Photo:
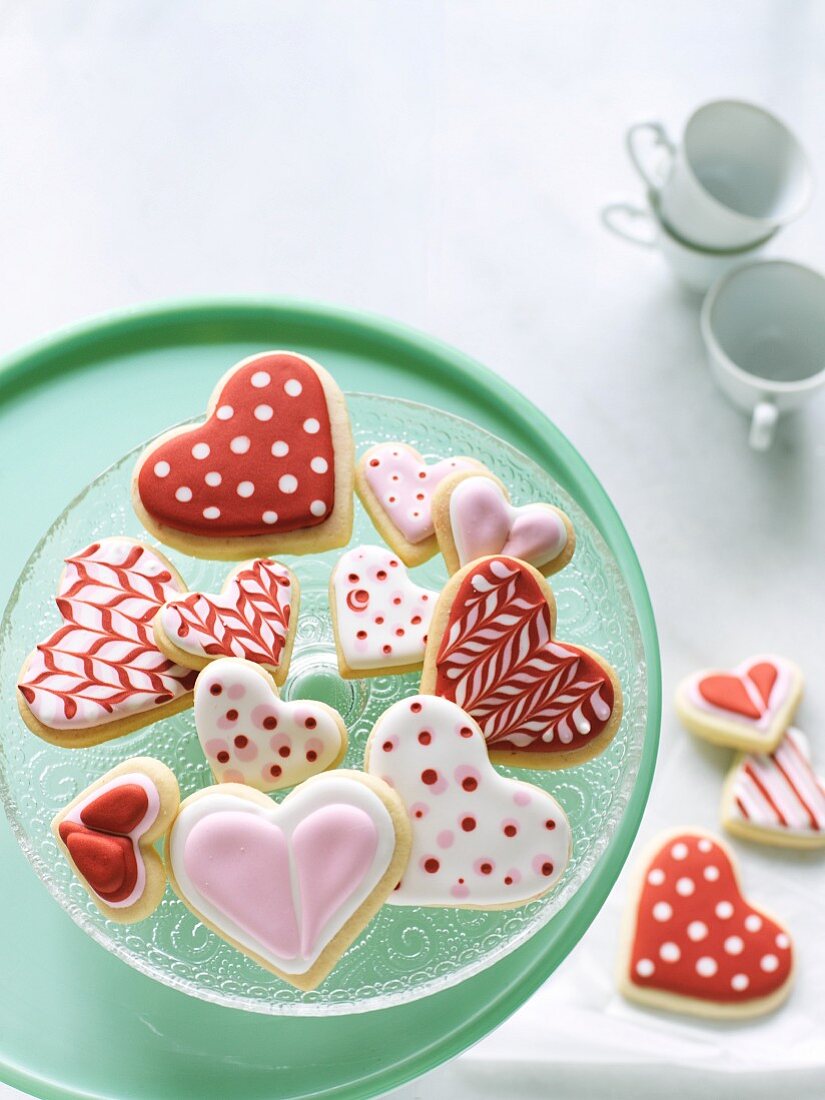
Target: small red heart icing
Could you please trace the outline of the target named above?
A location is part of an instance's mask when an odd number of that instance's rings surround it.
[[[761,660],[731,672],[718,672],[707,674],[698,681],[698,691],[702,698],[711,705],[758,722],[771,707],[771,697],[779,677],[779,670],[772,662]]]
[[[789,935],[782,926],[749,903],[742,894],[733,865],[726,849],[709,836],[687,832],[670,837],[657,849],[647,865],[637,904],[636,926],[629,961],[628,979],[635,986],[677,996],[733,1005],[766,998],[778,992],[791,977],[792,949]]]
[[[455,596],[437,654],[435,693],[456,703],[479,723],[490,749],[534,753],[570,752],[587,747],[608,725],[614,713],[615,697],[614,684],[604,665],[584,650],[553,640],[551,613],[543,591],[529,567],[513,558],[492,558],[481,561],[464,576]]]
[[[196,592],[168,601],[161,610],[160,619],[164,634],[176,648],[198,658],[237,657],[276,669],[280,667],[289,631],[293,590],[291,574],[286,567],[270,559],[260,559],[236,570],[225,591],[219,595]]]
[[[335,460],[330,419],[324,387],[312,364],[300,355],[280,352],[253,356],[229,372],[211,398],[209,417],[202,423],[169,437],[145,453],[136,472],[137,493],[146,512],[159,524],[200,537],[227,538],[266,536],[321,525],[334,508]]]
[[[81,821],[90,829],[102,832],[126,835],[138,826],[146,814],[149,804],[148,796],[144,788],[136,784],[126,783],[106,792],[85,807],[80,814]]]
[[[60,832],[77,868],[95,892],[107,901],[117,901],[131,892],[137,877],[137,871],[131,843],[127,838],[88,832],[75,826],[61,826]]]

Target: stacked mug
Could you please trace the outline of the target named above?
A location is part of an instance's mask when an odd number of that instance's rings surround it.
[[[791,262],[757,258],[782,228],[803,213],[812,199],[813,178],[809,160],[797,138],[779,119],[760,107],[740,101],[722,100],[701,105],[689,118],[680,141],[673,142],[660,122],[643,122],[630,127],[625,140],[629,157],[647,187],[646,205],[618,201],[603,208],[602,219],[608,230],[636,244],[658,250],[678,279],[692,290],[706,293],[700,323],[714,377],[733,402],[751,414],[750,444],[759,451],[769,448],[779,413],[800,407],[825,381],[825,278],[813,270]]]

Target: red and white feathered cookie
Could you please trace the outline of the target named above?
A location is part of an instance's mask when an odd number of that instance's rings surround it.
[[[794,968],[792,942],[784,926],[744,898],[732,853],[722,842],[702,830],[686,828],[659,836],[642,859],[637,883],[631,895],[619,963],[619,988],[626,997],[647,1006],[708,1017],[735,1018],[755,1016],[777,1007],[788,996]]]
[[[28,728],[46,740],[64,747],[87,747],[124,734],[191,706],[196,672],[173,661],[157,647],[152,627],[153,620],[164,602],[186,591],[185,584],[170,562],[158,551],[127,537],[110,537],[94,543],[68,558],[59,582],[56,602],[64,623],[26,657],[18,682],[18,706]]]
[[[352,527],[353,443],[343,394],[326,370],[308,357],[285,351],[273,351],[252,356],[232,368],[219,382],[209,401],[206,420],[194,426],[175,428],[155,440],[140,457],[133,476],[132,495],[135,511],[146,528],[161,541],[187,553],[213,559],[241,559],[283,553],[302,553],[346,545]]]
[[[617,731],[622,716],[622,694],[618,676],[608,663],[590,650],[555,639],[556,602],[548,582],[533,566],[513,558],[495,555],[470,563],[451,578],[440,595],[429,633],[420,690],[455,701],[480,724],[493,762],[525,767],[562,768],[581,763],[604,751]]]
[[[683,680],[676,693],[676,709],[684,725],[696,735],[714,743],[746,751],[773,752],[792,721],[802,695],[803,685],[802,673],[792,662],[776,655],[760,655],[749,658],[731,670],[719,669],[703,670]]]
[[[285,566],[271,559],[260,559],[240,564],[229,574],[219,595],[197,592],[175,597],[164,604],[154,619],[155,640],[162,651],[181,665],[202,669],[212,661],[224,657],[236,657],[261,665],[271,673],[278,684],[283,684],[287,675],[298,617],[299,587],[297,577]]]

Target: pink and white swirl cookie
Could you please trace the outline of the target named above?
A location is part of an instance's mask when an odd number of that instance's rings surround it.
[[[307,357],[287,351],[271,351],[248,357],[226,373],[212,393],[204,422],[171,430],[150,444],[137,463],[132,482],[133,505],[140,521],[159,540],[187,553],[206,558],[237,560],[280,553],[302,553],[343,546],[349,540],[352,524],[353,447],[348,414],[342,392],[324,368]]]
[[[776,655],[756,655],[730,670],[720,669],[703,670],[683,680],[677,689],[676,708],[682,722],[690,731],[706,740],[746,752],[773,752],[793,719],[803,692],[803,674],[791,661]]]
[[[108,919],[121,923],[133,923],[150,915],[161,901],[166,885],[166,873],[162,862],[153,845],[166,831],[178,810],[180,800],[177,780],[167,766],[151,758],[133,758],[118,765],[93,783],[55,816],[51,828],[58,845],[94,902]]]
[[[474,459],[463,456],[443,459],[430,464],[411,446],[397,441],[373,446],[358,461],[355,474],[356,491],[376,528],[384,540],[407,565],[412,567],[421,564],[438,552],[432,514],[433,494],[440,483],[450,475],[460,471],[485,471],[483,464]]]
[[[586,648],[555,639],[556,604],[552,591],[544,577],[527,563],[511,557],[497,556],[475,560],[455,574],[442,591],[430,626],[420,690],[454,701],[479,722],[493,762],[525,767],[563,768],[579,764],[601,753],[614,737],[622,717],[622,691],[616,672],[603,658]]]
[[[433,518],[438,544],[450,574],[477,558],[501,554],[528,562],[545,575],[557,572],[569,562],[575,550],[575,533],[571,522],[564,512],[548,504],[536,503],[515,507],[510,504],[508,493],[502,483],[492,475],[462,472],[447,477],[436,489],[433,499]]]
[[[738,1019],[761,1015],[777,1007],[789,994],[794,972],[793,944],[784,926],[744,897],[732,852],[718,838],[697,828],[671,830],[655,839],[640,862],[621,939],[618,985],[625,997],[646,1006],[711,1018]]]
[[[420,667],[423,661],[429,627],[439,592],[416,585],[395,553],[380,546],[360,546],[344,554],[334,568],[330,583],[330,602],[340,673],[345,678],[350,678],[410,672]]]
[[[360,772],[338,771],[309,778],[278,804],[247,786],[229,784],[206,788],[186,798],[167,836],[165,855],[171,883],[178,896],[207,927],[268,970],[300,989],[310,990],[319,985],[385,901],[405,871],[411,838],[406,813],[399,797],[383,782]]]
[[[477,723],[454,703],[434,696],[420,695],[394,703],[376,723],[366,747],[365,770],[394,787],[406,805],[412,830],[412,845],[408,867],[389,902],[398,905],[446,906],[482,909],[512,908],[544,894],[556,885],[570,858],[571,834],[564,811],[550,794],[530,784],[500,776],[489,761],[484,737]]]
[[[317,773],[337,766],[347,752],[347,735],[345,725],[339,714],[323,703],[303,700],[292,702],[282,701],[270,676],[258,665],[235,658],[222,658],[213,662],[199,675],[195,688],[194,716],[198,737],[216,780],[220,783],[244,783],[265,792],[293,786]]]
[[[59,582],[56,601],[63,623],[25,659],[18,681],[18,705],[25,724],[40,737],[63,747],[87,747],[124,734],[191,706],[196,672],[171,661],[156,645],[151,622],[164,602],[186,591],[184,582],[169,561],[157,551],[128,537],[103,538],[68,558]]]
[[[257,663],[269,670],[279,685],[286,680],[298,617],[299,581],[287,567],[271,559],[260,559],[240,564],[230,573],[219,595],[193,592],[167,600],[154,619],[155,639],[161,650],[178,663],[200,670],[218,657],[237,657]]]
[[[800,730],[790,727],[772,753],[746,753],[737,755],[726,780],[722,800],[722,823],[729,832],[737,836],[771,845],[803,849],[825,847],[825,781],[813,768],[809,741]]]

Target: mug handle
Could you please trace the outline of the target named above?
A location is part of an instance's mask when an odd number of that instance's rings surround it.
[[[778,418],[778,409],[772,401],[763,400],[754,408],[749,437],[750,446],[756,451],[765,451],[769,449],[773,441],[774,431]]]
[[[654,220],[648,210],[625,201],[620,201],[609,204],[602,208],[600,215],[603,225],[612,233],[623,239],[644,247],[652,248],[656,246],[657,229]],[[642,233],[634,232],[631,227],[634,222],[642,223],[647,226],[647,231]]]
[[[662,123],[655,121],[636,123],[628,129],[625,139],[626,148],[630,159],[645,184],[655,192],[659,191],[665,182],[672,168],[676,152],[676,147],[669,137]],[[646,161],[639,139],[644,134],[652,135],[652,145],[648,143],[648,149],[664,150],[667,155],[666,162],[657,171],[653,171]]]

